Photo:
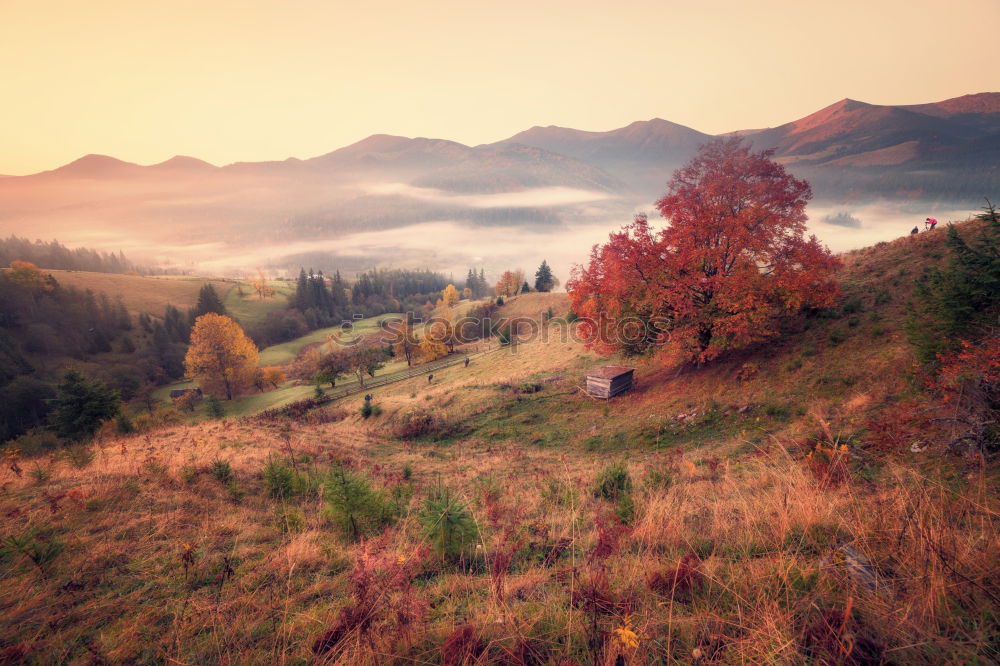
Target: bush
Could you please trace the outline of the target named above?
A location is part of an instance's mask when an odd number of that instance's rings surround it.
[[[498,332],[498,339],[499,343],[503,346],[510,345],[513,340],[513,335],[510,324],[505,324]]]
[[[273,498],[280,499],[285,499],[293,497],[304,490],[306,484],[300,475],[292,469],[273,459],[268,462],[263,471],[264,483],[269,495]]]
[[[420,517],[424,535],[431,543],[436,552],[444,559],[452,561],[461,559],[473,549],[479,538],[478,528],[466,506],[446,488],[437,488],[425,502]]]
[[[593,493],[595,497],[612,501],[618,500],[621,495],[631,492],[632,488],[632,482],[626,466],[619,461],[603,469],[598,475]]]
[[[120,409],[119,397],[116,393],[100,382],[87,382],[81,373],[75,370],[71,370],[65,373],[63,380],[58,386],[56,396],[52,403],[53,410],[49,415],[49,421],[56,433],[62,438],[81,441],[91,438],[103,422],[117,416]]]
[[[226,490],[231,501],[235,504],[240,504],[245,496],[246,491],[234,481],[226,484]]]
[[[234,475],[230,465],[227,461],[215,460],[210,467],[210,472],[216,480],[223,484],[227,484],[234,480]]]
[[[287,534],[299,532],[305,527],[305,519],[301,511],[294,507],[280,506],[277,512],[276,519],[277,526],[280,531]]]
[[[116,417],[116,431],[118,434],[125,435],[134,433],[136,429],[127,413],[123,411]]]
[[[88,466],[93,462],[95,455],[90,448],[82,444],[78,444],[66,448],[64,452],[64,456],[70,463],[74,467],[78,469],[82,469]]]
[[[372,489],[369,479],[340,465],[333,467],[324,485],[328,508],[328,515],[353,542],[363,537],[379,532],[394,522],[396,516],[392,506],[383,493]]]
[[[791,405],[787,403],[767,403],[764,407],[764,413],[771,418],[782,420],[788,419],[792,413]]]
[[[631,493],[623,493],[619,498],[615,510],[615,515],[623,525],[630,525],[634,519],[635,513],[635,508]]]
[[[134,419],[134,425],[137,432],[147,432],[171,425],[175,425],[184,422],[184,417],[177,409],[171,408],[163,408],[150,413],[141,414]]]
[[[841,310],[843,314],[855,314],[863,311],[864,307],[862,299],[860,297],[856,297],[850,299],[844,303]]]
[[[209,416],[214,419],[222,419],[225,415],[225,411],[221,402],[217,396],[213,395],[209,395],[206,401],[206,408]]]
[[[845,332],[839,329],[835,329],[829,333],[829,340],[833,345],[838,345],[844,342],[848,338]]]
[[[414,408],[397,417],[392,429],[392,434],[397,438],[406,440],[415,439],[440,433],[444,428],[444,420],[432,412],[419,408]]]
[[[44,540],[37,538],[38,532],[37,528],[28,530],[20,535],[11,535],[5,538],[0,543],[0,552],[7,553],[19,553],[25,556],[37,567],[44,572],[49,564],[63,551],[64,546],[61,542],[54,539]]]
[[[61,447],[62,442],[55,434],[47,430],[39,429],[34,429],[8,442],[5,446],[10,449],[17,449],[24,457],[32,457],[47,454],[55,451]]]

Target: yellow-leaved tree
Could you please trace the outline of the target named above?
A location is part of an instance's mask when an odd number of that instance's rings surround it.
[[[458,290],[453,284],[448,284],[442,293],[442,299],[447,307],[451,307],[460,300],[460,296]]]
[[[188,375],[199,379],[204,390],[215,395],[221,388],[228,401],[233,398],[234,393],[247,386],[252,385],[259,358],[258,348],[246,335],[238,323],[228,317],[209,312],[197,318],[191,333],[191,343],[185,358],[185,368]]]
[[[445,320],[439,320],[434,322],[425,329],[425,334],[423,338],[420,342],[420,354],[421,358],[425,363],[447,355],[449,352],[448,342],[451,331],[450,323]]]

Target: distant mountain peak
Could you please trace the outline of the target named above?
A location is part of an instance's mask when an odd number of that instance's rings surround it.
[[[85,178],[97,178],[112,175],[125,175],[133,172],[137,172],[143,168],[139,165],[121,160],[110,156],[99,154],[88,154],[63,166],[48,172]]]
[[[150,166],[154,168],[185,169],[185,170],[196,169],[213,169],[218,168],[213,165],[203,160],[189,156],[179,155],[169,158],[169,159]]]

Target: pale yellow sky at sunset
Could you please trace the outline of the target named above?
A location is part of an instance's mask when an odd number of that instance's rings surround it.
[[[3,65],[0,117],[0,174],[24,174],[53,168],[91,152],[147,164],[185,153],[214,163],[316,156],[376,133],[448,138],[472,145],[499,140],[534,125],[554,124],[592,130],[613,129],[635,120],[661,117],[711,133],[781,124],[846,97],[882,104],[923,103],[980,91],[1000,91],[1000,73],[996,53],[985,46],[987,32],[1000,23],[1000,1],[853,0],[822,3],[800,0],[607,1],[481,1],[181,0],[1,0],[0,5],[0,61]]]

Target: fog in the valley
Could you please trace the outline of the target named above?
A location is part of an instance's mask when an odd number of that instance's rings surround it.
[[[371,195],[401,197],[422,206],[439,205],[458,214],[440,219],[382,229],[348,232],[317,229],[311,238],[290,236],[285,240],[258,242],[252,234],[220,233],[216,242],[170,240],[146,236],[143,232],[75,225],[59,234],[64,243],[126,253],[137,261],[209,275],[240,276],[261,269],[273,276],[296,274],[298,267],[341,270],[347,274],[374,266],[387,267],[428,268],[462,279],[469,267],[482,267],[492,276],[508,268],[522,268],[530,273],[545,258],[564,283],[573,265],[585,262],[592,245],[605,241],[610,233],[629,221],[636,212],[647,212],[655,223],[657,217],[653,203],[599,192],[563,187],[548,187],[492,194],[457,194],[399,183],[371,183],[363,187]],[[836,253],[903,236],[929,216],[944,222],[967,219],[973,210],[953,206],[929,205],[916,201],[884,201],[859,204],[844,204],[816,201],[809,204],[809,230]],[[553,220],[549,223],[489,224],[473,217],[476,211],[538,209]]]

